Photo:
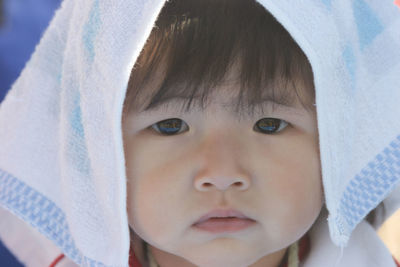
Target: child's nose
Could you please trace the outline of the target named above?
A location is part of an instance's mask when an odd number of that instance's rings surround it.
[[[200,168],[195,175],[194,182],[195,188],[200,191],[221,190],[227,190],[232,188],[236,190],[247,190],[251,184],[251,175],[245,165],[244,154],[240,152],[243,148],[241,144],[231,136],[222,135],[216,136],[214,135],[205,142],[199,154],[202,163]]]
[[[248,178],[247,177],[229,176],[220,176],[215,175],[211,176],[207,176],[199,177],[199,178],[195,180],[195,188],[200,191],[209,191],[217,189],[221,191],[224,191],[229,189],[232,188],[243,191],[249,188],[250,183]]]

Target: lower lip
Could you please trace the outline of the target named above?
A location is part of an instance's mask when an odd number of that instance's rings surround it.
[[[242,230],[247,228],[251,226],[255,223],[255,221],[250,219],[232,218],[212,218],[200,223],[194,224],[194,227],[208,232],[215,233],[230,232],[234,232]]]

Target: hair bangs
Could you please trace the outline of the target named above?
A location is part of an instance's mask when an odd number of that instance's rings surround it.
[[[262,6],[254,0],[195,0],[175,1],[171,0],[165,4],[145,45],[132,70],[124,106],[128,113],[133,110],[147,110],[157,107],[172,98],[185,98],[181,109],[189,110],[193,101],[204,109],[210,95],[218,85],[225,81],[226,76],[233,70],[241,89],[236,94],[236,111],[239,115],[244,111],[253,114],[255,104],[262,98],[268,98],[275,102],[289,105],[298,100],[305,109],[312,110],[314,101],[314,87],[312,70],[305,54],[280,23]]]

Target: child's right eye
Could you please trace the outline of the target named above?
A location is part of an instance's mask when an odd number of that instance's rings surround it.
[[[156,123],[150,126],[152,129],[164,136],[169,136],[177,134],[189,129],[188,125],[182,120],[178,118],[170,118],[172,119],[167,119]],[[259,132],[267,134],[275,134],[282,131],[284,129],[289,125],[286,121],[280,119],[274,118],[262,118],[255,124],[253,129]],[[184,126],[184,130],[179,130],[182,128],[182,123]]]
[[[182,126],[182,120],[177,118],[171,118],[173,119],[169,119],[158,122],[152,125],[151,128],[160,133],[163,135],[173,135],[179,132],[179,130]],[[188,128],[187,124],[185,122],[186,128]]]

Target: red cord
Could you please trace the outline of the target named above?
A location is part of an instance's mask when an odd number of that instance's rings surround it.
[[[55,266],[61,259],[65,257],[65,256],[66,255],[62,254],[60,255],[51,263],[49,267],[55,267]]]
[[[400,267],[400,263],[398,262],[396,258],[393,257],[393,258],[395,262],[397,267]]]
[[[134,253],[132,242],[131,243],[130,247],[129,260],[129,267],[142,267],[141,263],[139,261]]]

